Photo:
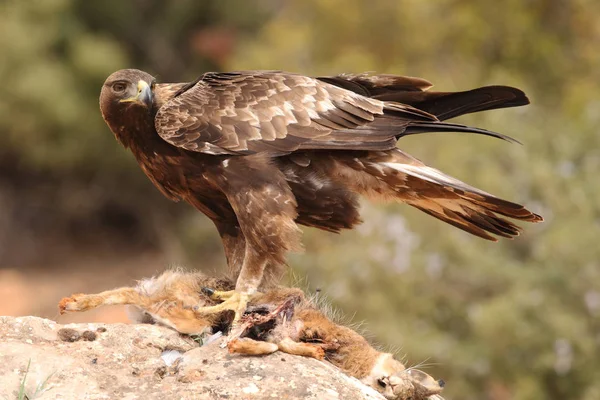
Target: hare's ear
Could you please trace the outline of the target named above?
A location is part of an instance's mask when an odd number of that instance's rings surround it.
[[[415,391],[419,396],[424,397],[440,394],[446,383],[442,380],[436,380],[428,374],[422,371],[415,369],[408,369],[396,375],[399,379],[404,379],[408,378],[414,387]]]

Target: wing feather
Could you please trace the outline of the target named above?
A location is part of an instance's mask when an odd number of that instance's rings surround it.
[[[157,85],[165,93],[176,93],[170,100],[164,102],[164,95],[160,97],[155,122],[157,133],[167,142],[189,150],[211,154],[250,154],[262,151],[292,152],[296,150],[334,149],[343,150],[389,150],[395,147],[396,140],[403,136],[428,132],[467,132],[486,135],[510,141],[515,141],[507,136],[485,130],[439,121],[466,113],[525,104],[528,100],[520,90],[508,87],[492,86],[465,92],[449,93],[427,92],[431,84],[423,79],[390,75],[341,75],[334,77],[313,78],[275,71],[245,71],[225,73],[205,73],[197,81],[186,84],[173,84]]]
[[[379,100],[364,97],[359,94],[317,79],[299,75],[269,71],[249,71],[233,73],[206,73],[195,83],[182,86],[174,97],[159,109],[155,118],[155,126],[158,133],[165,141],[185,149],[213,154],[248,154],[264,151],[292,152],[298,149],[362,149],[383,150],[395,147],[395,140],[414,119],[433,121],[437,120],[432,115],[407,105],[389,105]],[[395,125],[391,128],[379,124],[363,130],[389,110],[397,112]]]
[[[440,92],[428,91],[433,85],[429,82],[420,78],[397,76],[383,74],[379,75],[363,74],[343,74],[333,77],[320,77],[321,80],[365,96],[387,102],[407,104],[434,115],[440,120],[447,120],[460,115],[499,108],[515,107],[530,104],[527,96],[519,89],[506,86],[488,86],[460,92]]]

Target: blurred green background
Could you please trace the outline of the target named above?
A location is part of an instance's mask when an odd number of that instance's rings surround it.
[[[0,314],[33,314],[54,318],[56,300],[72,291],[102,290],[153,274],[171,264],[220,272],[225,263],[217,234],[208,219],[187,205],[170,203],[148,182],[131,155],[118,145],[100,117],[97,100],[102,82],[113,70],[130,67],[145,69],[163,82],[192,80],[205,71],[243,69],[280,69],[315,75],[370,71],[418,76],[433,81],[439,91],[462,90],[489,84],[507,84],[526,90],[533,105],[478,114],[458,120],[517,137],[525,146],[461,134],[422,135],[401,139],[399,146],[430,165],[502,197],[523,203],[546,218],[543,224],[524,226],[525,234],[513,241],[487,243],[403,205],[364,205],[365,222],[358,230],[338,236],[305,228],[306,254],[291,257],[295,278],[324,294],[354,322],[362,321],[375,342],[407,355],[408,364],[427,363],[426,371],[449,382],[445,394],[450,399],[581,399],[600,400],[600,99],[600,3],[596,0],[395,0],[133,1],[5,0],[0,2],[0,309]],[[112,316],[90,313],[76,318],[110,320]]]

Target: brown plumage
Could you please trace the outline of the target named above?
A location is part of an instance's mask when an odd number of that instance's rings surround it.
[[[345,75],[317,78],[272,71],[256,71],[203,74],[195,83],[157,84],[149,74],[136,70],[121,70],[111,75],[103,86],[100,101],[103,117],[119,141],[132,152],[148,177],[170,199],[187,201],[208,216],[215,224],[222,238],[229,266],[238,276],[235,290],[245,295],[254,292],[263,280],[264,271],[270,275],[285,263],[285,252],[300,249],[300,224],[335,232],[353,227],[359,222],[358,195],[401,201],[468,232],[489,240],[496,240],[493,235],[510,238],[519,234],[520,229],[505,217],[537,223],[543,219],[518,204],[497,198],[429,167],[395,147],[398,139],[407,135],[435,131],[459,131],[486,135],[512,141],[509,137],[482,129],[447,123],[442,121],[467,113],[528,104],[527,96],[518,89],[502,86],[490,86],[463,92],[449,93],[427,91],[432,84],[422,79],[389,75]],[[236,309],[239,316],[248,298],[242,296]]]

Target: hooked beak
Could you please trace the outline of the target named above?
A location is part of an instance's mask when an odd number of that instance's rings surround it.
[[[150,109],[152,105],[153,99],[153,95],[151,86],[143,80],[139,80],[137,85],[138,91],[136,96],[120,100],[121,103],[135,103],[143,106]]]

